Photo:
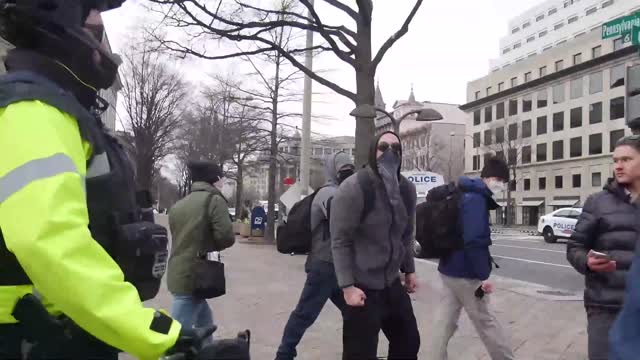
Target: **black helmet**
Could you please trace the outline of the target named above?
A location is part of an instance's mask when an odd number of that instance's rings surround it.
[[[115,80],[120,62],[119,57],[104,51],[99,40],[88,34],[83,28],[90,11],[94,9],[102,12],[120,7],[125,0],[0,0],[0,36],[19,48],[29,48],[60,61],[70,68],[83,81],[98,89],[105,89],[110,87]],[[101,60],[99,64],[95,64],[93,60],[94,51],[99,51]],[[102,37],[103,32],[101,27],[95,32],[97,36]]]

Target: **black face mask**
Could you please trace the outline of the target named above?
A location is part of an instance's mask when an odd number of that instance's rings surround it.
[[[339,185],[341,183],[352,175],[353,175],[355,171],[352,169],[343,169],[345,170],[340,170],[337,175]]]

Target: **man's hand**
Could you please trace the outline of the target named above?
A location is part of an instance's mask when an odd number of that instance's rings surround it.
[[[481,287],[483,291],[487,294],[491,294],[494,290],[495,288],[493,283],[487,280],[485,280],[484,282],[483,280]]]
[[[345,302],[346,300],[347,305],[354,307],[361,307],[365,305],[366,296],[364,292],[360,289],[354,286],[351,286],[343,289],[344,296]]]
[[[415,293],[418,286],[417,277],[415,273],[406,273],[405,276],[404,285],[408,293]]]
[[[616,271],[616,262],[608,259],[592,257],[593,256],[587,256],[587,265],[589,269],[595,272],[599,272],[608,273]]]

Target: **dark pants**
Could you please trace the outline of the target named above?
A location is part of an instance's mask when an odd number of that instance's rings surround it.
[[[365,305],[361,307],[348,307],[344,315],[343,338],[344,349],[343,354],[343,360],[366,360],[377,359],[378,337],[381,329],[389,341],[388,360],[401,359],[405,360],[416,359],[420,346],[420,337],[410,298],[399,279],[389,287],[382,290],[369,290],[363,289],[366,295]]]
[[[609,332],[620,310],[612,309],[608,309],[593,307],[586,307],[588,325],[587,329],[588,335],[588,352],[589,360],[607,360],[609,357],[609,348],[608,346]]]
[[[298,303],[295,309],[291,314],[285,327],[281,343],[277,352],[276,359],[293,359],[297,356],[296,347],[302,338],[305,332],[316,320],[323,308],[329,298],[343,314],[346,307],[342,291],[338,286],[337,280],[333,264],[322,262],[315,262],[310,264],[309,271]]]
[[[37,345],[24,348],[28,354],[27,359],[32,360],[69,359],[78,360],[92,359],[90,360],[117,360],[119,352],[115,349],[90,336],[81,335],[76,337],[74,341],[67,341],[46,346]],[[25,340],[24,331],[20,325],[16,324],[11,324],[7,325],[0,325],[0,360],[19,359],[23,358],[23,343]]]

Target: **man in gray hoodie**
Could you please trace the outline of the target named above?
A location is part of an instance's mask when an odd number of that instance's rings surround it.
[[[340,152],[328,157],[325,162],[325,174],[327,182],[317,193],[312,202],[311,209],[312,247],[305,266],[308,275],[299,301],[295,309],[291,314],[284,331],[281,344],[278,349],[276,359],[281,360],[295,359],[296,355],[296,347],[306,331],[315,321],[329,298],[342,313],[346,306],[341,290],[338,286],[333,264],[329,228],[329,217],[332,199],[340,183],[353,174],[355,169],[354,165],[350,157],[344,152]]]
[[[412,249],[415,217],[416,195],[415,186],[400,174],[402,150],[399,138],[395,133],[385,132],[373,141],[368,166],[341,184],[333,199],[330,225],[333,257],[339,286],[343,289],[344,297],[348,306],[343,315],[343,359],[369,360],[377,358],[378,338],[381,329],[389,340],[388,359],[417,359],[420,343],[420,337],[408,292],[414,292],[417,286],[413,253]],[[404,288],[400,278],[401,272],[404,274]]]

